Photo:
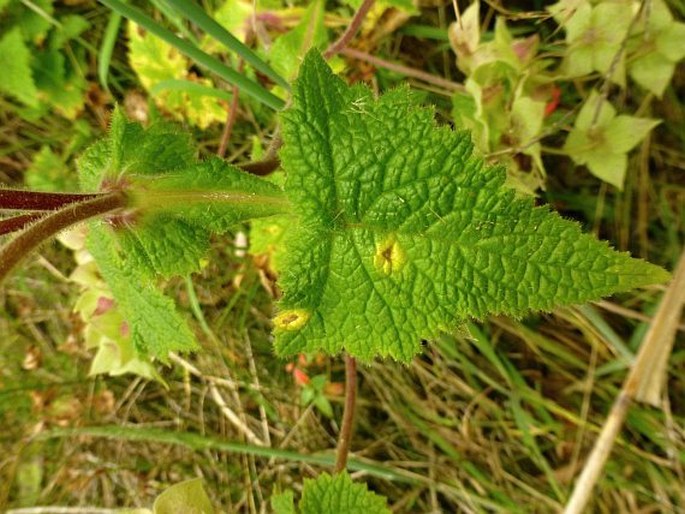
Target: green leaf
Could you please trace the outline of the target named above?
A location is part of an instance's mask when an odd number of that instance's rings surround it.
[[[189,134],[183,132],[176,126],[166,123],[157,123],[145,130],[140,124],[128,122],[120,109],[115,109],[112,115],[110,131],[107,137],[88,148],[78,162],[81,186],[84,191],[94,191],[117,182],[124,174],[133,173],[140,175],[153,175],[174,172],[192,167],[196,162],[196,151],[192,146]]]
[[[40,92],[40,99],[46,103],[68,119],[73,119],[79,114],[83,107],[85,98],[86,81],[79,72],[68,67],[65,55],[57,48],[51,47],[43,51],[35,53],[32,67],[36,85]]]
[[[198,478],[185,481],[174,485],[168,488],[158,496],[153,505],[153,514],[214,514],[214,509],[202,485],[202,479]]]
[[[9,31],[0,38],[0,67],[3,71],[3,77],[0,81],[0,93],[8,94],[28,106],[34,108],[38,106],[38,95],[32,75],[31,68],[31,53],[23,41],[20,29],[16,28]]]
[[[88,242],[88,248],[96,260],[101,273],[110,288],[128,323],[132,340],[136,348],[144,352],[148,352],[165,362],[170,351],[184,352],[196,349],[197,343],[186,323],[177,311],[172,301],[161,293],[151,279],[134,266],[130,266],[120,253],[116,237],[103,225],[92,222]]]
[[[56,28],[50,44],[55,48],[61,48],[71,40],[76,38],[79,36],[91,26],[88,20],[81,16],[77,15],[67,15],[60,18],[60,24],[62,25]]]
[[[347,514],[391,514],[386,504],[386,499],[368,490],[365,484],[355,484],[347,473],[342,472],[333,476],[323,473],[315,480],[305,479],[302,497],[299,503],[299,510],[301,514],[320,514],[324,513]]]
[[[284,293],[274,320],[277,352],[283,355],[320,350],[333,354],[344,350],[365,361],[381,355],[407,361],[420,351],[420,340],[433,338],[470,318],[499,313],[519,316],[532,309],[549,310],[558,305],[578,304],[611,293],[666,280],[669,275],[660,268],[612,250],[608,245],[580,232],[579,225],[562,218],[505,187],[503,169],[488,167],[473,155],[468,135],[435,125],[432,111],[418,107],[407,89],[397,89],[375,100],[368,87],[348,86],[334,75],[319,55],[313,51],[306,56],[293,90],[292,106],[282,114],[284,146],[280,156],[287,175],[286,190],[299,221],[287,234],[285,268],[280,283]]]

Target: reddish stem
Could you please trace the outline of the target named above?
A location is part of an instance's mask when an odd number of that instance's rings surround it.
[[[346,375],[345,392],[345,401],[342,421],[338,441],[336,453],[335,473],[343,472],[346,469],[353,429],[354,416],[356,403],[357,385],[356,359],[348,355],[345,355],[345,371]]]
[[[31,223],[43,217],[44,213],[33,213],[15,216],[6,219],[0,220],[0,235],[11,233],[22,229]]]
[[[127,203],[127,196],[120,191],[95,196],[82,201],[65,205],[60,209],[45,215],[0,249],[0,285],[15,266],[19,263],[42,243],[51,238],[61,231],[79,222],[125,207]]]
[[[62,193],[40,192],[17,189],[0,189],[0,209],[11,210],[48,211],[60,209],[66,205],[77,202],[82,202],[102,195],[102,193],[88,193],[84,194],[74,193]]]
[[[324,53],[324,58],[329,59],[336,54],[343,50],[360,29],[363,21],[369,11],[374,4],[374,0],[364,0],[354,15],[347,28],[337,41],[330,45]]]

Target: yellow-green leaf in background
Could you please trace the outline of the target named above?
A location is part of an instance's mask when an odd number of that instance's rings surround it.
[[[161,83],[177,83],[184,81],[206,87],[213,85],[209,79],[200,78],[190,73],[190,62],[173,47],[152,34],[145,31],[133,23],[128,23],[129,47],[129,59],[143,86],[148,92]],[[183,88],[175,87],[163,89],[153,96],[158,107],[179,120],[184,120],[203,129],[215,122],[223,122],[226,118],[226,110],[219,97],[224,95],[209,94],[202,88]]]
[[[173,485],[160,494],[154,502],[153,509],[153,514],[214,514],[214,510],[210,501],[202,485],[202,479],[196,478]]]
[[[685,57],[685,24],[675,21],[667,5],[661,0],[652,0],[650,9],[646,12],[646,19],[640,31],[630,41],[631,52],[636,56],[630,60],[629,72],[632,79],[647,90],[660,97],[670,82],[675,70],[676,63]]]

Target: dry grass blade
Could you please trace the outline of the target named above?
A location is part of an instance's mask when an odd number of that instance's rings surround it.
[[[596,442],[565,509],[563,514],[579,514],[583,512],[592,495],[594,487],[607,460],[633,400],[643,401],[655,405],[659,404],[669,355],[670,355],[682,308],[685,303],[685,251],[683,251],[673,279],[664,296],[634,363],[612,408],[605,424]]]

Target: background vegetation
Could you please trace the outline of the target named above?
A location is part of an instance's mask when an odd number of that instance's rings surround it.
[[[287,364],[273,357],[269,332],[278,263],[273,254],[284,226],[261,222],[215,239],[203,273],[164,284],[191,324],[204,352],[172,357],[170,367],[148,361],[127,344],[126,331],[75,232],[42,249],[0,290],[0,506],[11,509],[40,505],[87,506],[103,508],[146,507],[169,485],[200,475],[213,504],[222,512],[269,512],[271,496],[329,468],[301,457],[334,448],[342,410],[343,361],[309,354]],[[440,122],[471,129],[479,153],[508,167],[511,186],[548,204],[619,248],[673,270],[685,239],[685,141],[683,5],[674,1],[561,2],[552,7],[542,2],[459,2],[459,22],[451,2],[384,1],[374,4],[356,37],[329,62],[350,82],[364,81],[380,92],[406,82],[436,108]],[[470,334],[447,335],[427,343],[424,354],[407,366],[384,361],[361,367],[353,449],[354,476],[385,497],[395,512],[557,512],[562,508],[648,327],[664,288],[653,287],[588,305],[514,320],[497,317],[468,325]],[[92,1],[0,0],[0,182],[45,190],[76,190],[75,160],[82,149],[105,132],[113,104],[121,104],[131,118],[147,123],[162,116],[183,123],[206,154],[218,154],[238,165],[268,157],[278,118],[265,104],[237,91],[152,35]],[[593,498],[592,512],[685,512],[685,350],[681,323],[659,406],[634,405]],[[204,2],[205,9],[288,79],[295,75],[300,57],[309,46],[327,47],[349,24],[359,2],[252,2]],[[156,21],[284,97],[284,89],[231,54],[164,2],[143,5]],[[82,429],[46,439],[57,427]],[[99,426],[120,426],[123,430],[86,431]]]

